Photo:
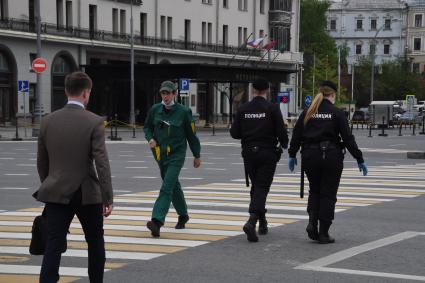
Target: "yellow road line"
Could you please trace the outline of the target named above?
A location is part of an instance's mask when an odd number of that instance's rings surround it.
[[[28,275],[4,274],[0,274],[0,283],[38,283],[39,281],[39,276],[37,275]],[[78,277],[71,277],[61,276],[59,282],[60,283],[67,283],[76,281],[82,278]]]

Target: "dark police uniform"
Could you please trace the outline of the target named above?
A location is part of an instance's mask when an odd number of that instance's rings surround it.
[[[334,218],[334,214],[337,192],[343,168],[344,150],[344,146],[359,163],[364,163],[362,153],[359,149],[352,134],[351,134],[347,119],[343,111],[334,106],[328,99],[323,99],[318,109],[318,113],[314,114],[305,126],[304,123],[304,118],[306,114],[306,110],[301,114],[294,128],[289,150],[289,158],[295,158],[298,151],[301,146],[302,163],[309,181],[310,190],[307,210],[310,216],[316,219],[316,231],[317,229],[317,219],[319,219],[321,227],[326,230],[326,234]]]
[[[273,105],[261,96],[257,96],[249,102],[241,106],[238,110],[230,131],[231,135],[234,139],[241,139],[242,149],[242,156],[244,160],[245,169],[252,183],[250,194],[251,199],[249,207],[249,213],[255,220],[260,218],[260,234],[267,234],[267,223],[265,219],[265,215],[266,211],[265,206],[267,195],[273,180],[277,162],[279,161],[282,151],[281,147],[287,148],[288,140],[287,131],[278,105]],[[279,141],[280,147],[276,147]]]

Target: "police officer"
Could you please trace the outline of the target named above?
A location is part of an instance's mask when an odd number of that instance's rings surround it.
[[[289,150],[289,168],[292,173],[297,162],[296,155],[301,146],[302,165],[308,178],[310,187],[307,210],[309,217],[309,223],[306,229],[309,238],[324,244],[333,243],[334,239],[330,236],[328,232],[334,218],[334,214],[337,192],[343,168],[344,146],[357,161],[359,169],[367,176],[368,170],[354,137],[350,131],[347,119],[343,111],[334,106],[337,88],[332,81],[324,81],[320,87],[320,92],[313,101],[310,107],[302,112],[294,128]],[[320,226],[318,231],[318,221]]]
[[[176,87],[174,83],[170,81],[165,81],[161,84],[160,91],[162,102],[152,106],[147,115],[144,126],[145,136],[157,162],[160,170],[161,177],[163,182],[152,212],[152,220],[146,224],[153,237],[160,237],[160,228],[164,224],[171,202],[179,216],[175,229],[184,229],[186,224],[189,219],[187,207],[182,189],[178,179],[180,172],[185,160],[187,145],[188,142],[194,157],[193,165],[196,169],[201,165],[200,154],[200,142],[195,131],[195,125],[192,116],[191,110],[180,104],[175,103],[176,91]]]
[[[269,85],[267,81],[263,79],[257,79],[253,84],[253,99],[239,108],[236,114],[235,119],[230,130],[231,136],[236,139],[241,139],[242,149],[242,156],[244,160],[246,174],[248,174],[252,184],[250,194],[250,201],[249,210],[250,216],[248,222],[244,225],[243,230],[247,236],[248,241],[257,243],[258,239],[255,228],[258,219],[259,221],[259,234],[263,235],[268,233],[267,221],[265,216],[266,212],[265,206],[267,195],[273,180],[277,162],[279,161],[282,151],[282,147],[287,148],[288,140],[287,131],[279,107],[267,101],[267,97]],[[279,147],[277,147],[279,141]]]

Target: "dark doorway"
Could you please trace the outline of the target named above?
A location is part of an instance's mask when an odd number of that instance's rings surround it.
[[[65,90],[64,86],[65,76],[72,72],[76,69],[75,64],[68,56],[63,54],[56,57],[53,62],[52,67],[52,91],[51,106],[51,110],[54,111],[60,109],[67,104],[67,98],[65,94]]]
[[[16,99],[14,95],[14,74],[11,62],[11,60],[8,55],[4,51],[0,50],[0,123],[4,124],[11,121],[12,117],[14,117],[16,110],[14,106]]]

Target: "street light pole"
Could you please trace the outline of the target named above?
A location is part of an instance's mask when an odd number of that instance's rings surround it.
[[[131,0],[131,14],[130,25],[130,29],[131,37],[130,35],[131,49],[131,71],[130,88],[131,94],[130,101],[131,99],[130,112],[130,124],[132,125],[133,131],[133,138],[135,138],[135,112],[134,83],[134,43],[133,22],[133,0]]]
[[[42,119],[43,105],[42,98],[43,100],[42,89],[42,74],[37,72],[36,79],[36,92],[37,100],[36,98],[35,117],[35,125],[37,125],[33,128],[32,137],[38,137],[41,127]],[[35,18],[36,22],[36,27],[37,39],[36,43],[37,49],[37,58],[41,58],[42,54],[41,53],[41,17],[40,10],[41,0],[36,1],[36,14]]]

